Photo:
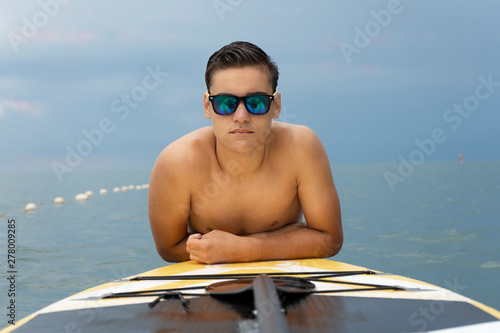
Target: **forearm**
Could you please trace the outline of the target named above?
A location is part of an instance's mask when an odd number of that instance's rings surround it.
[[[187,234],[180,242],[173,246],[167,247],[169,246],[164,245],[157,248],[158,253],[165,261],[170,262],[179,262],[186,261],[190,260],[190,256],[186,249],[186,244],[189,234]]]
[[[291,231],[298,230],[304,228],[306,228],[306,223],[304,222],[296,222],[284,226],[278,229],[272,231],[256,233],[254,234],[244,235],[247,237],[251,237],[260,238],[273,236],[282,234],[287,233]]]
[[[338,235],[333,235],[306,227],[298,227],[293,230],[283,233],[274,234],[267,237],[246,237],[245,243],[242,247],[246,253],[244,261],[280,260],[289,259],[316,258],[330,257],[338,253],[342,245],[342,237]]]

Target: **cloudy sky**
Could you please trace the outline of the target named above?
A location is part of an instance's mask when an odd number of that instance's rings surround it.
[[[20,169],[87,168],[151,167],[160,151],[173,140],[193,130],[211,123],[203,117],[204,71],[208,57],[222,46],[235,40],[246,40],[258,44],[278,63],[280,70],[279,90],[282,94],[283,108],[281,121],[309,126],[319,134],[333,163],[397,162],[403,159],[433,161],[456,160],[461,152],[467,160],[500,160],[500,154],[500,25],[498,19],[500,2],[494,0],[428,1],[271,1],[249,0],[170,1],[24,0],[0,1],[0,170]]]

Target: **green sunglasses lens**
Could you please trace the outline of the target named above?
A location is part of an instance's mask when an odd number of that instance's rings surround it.
[[[270,105],[270,101],[269,97],[261,95],[255,95],[251,96],[246,97],[246,107],[249,112],[253,114],[265,114],[268,110]]]
[[[236,111],[238,104],[238,99],[233,96],[229,96],[222,95],[218,96],[214,96],[213,101],[213,103],[214,109],[217,114],[224,115],[228,115],[233,113]]]

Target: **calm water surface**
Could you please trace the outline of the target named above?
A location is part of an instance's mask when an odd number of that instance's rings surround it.
[[[392,192],[383,176],[386,171],[397,172],[395,164],[336,165],[332,167],[341,202],[345,239],[342,252],[333,259],[374,269],[407,276],[445,287],[454,287],[455,291],[500,310],[500,289],[498,282],[500,275],[500,162],[472,162],[462,163],[424,163],[403,183],[397,184]],[[147,213],[147,189],[113,193],[112,188],[149,183],[150,170],[102,171],[80,171],[76,170],[61,182],[50,172],[0,173],[0,210],[2,226],[0,248],[4,249],[0,274],[1,305],[4,310],[7,305],[6,247],[7,218],[17,218],[16,264],[17,274],[16,288],[17,320],[60,299],[87,288],[112,280],[136,274],[165,264],[156,252],[151,234]],[[92,190],[95,194],[88,201],[78,202],[72,199],[76,194]],[[34,211],[22,212],[27,202],[35,202],[39,208]],[[65,199],[64,205],[55,205],[51,202],[59,195]],[[7,318],[2,314],[1,328],[7,325]],[[107,188],[108,194],[98,194],[100,188]]]

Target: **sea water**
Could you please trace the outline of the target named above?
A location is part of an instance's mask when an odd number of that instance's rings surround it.
[[[500,273],[500,162],[467,162],[462,164],[449,162],[427,162],[406,173],[398,174],[398,164],[333,165],[332,170],[341,202],[344,232],[344,244],[340,253],[332,259],[413,278],[451,289],[500,310],[500,288],[498,284]],[[147,211],[147,189],[135,187],[149,182],[150,170],[125,170],[83,171],[75,170],[60,182],[52,172],[0,172],[0,215],[0,248],[2,267],[0,273],[1,307],[7,313],[9,283],[7,269],[7,220],[16,219],[16,321],[29,314],[67,296],[102,283],[140,273],[167,264],[157,255],[150,229]],[[74,196],[89,190],[95,194],[86,201],[75,201]],[[388,171],[400,176],[402,181],[390,185],[386,178]],[[37,204],[37,210],[22,212],[28,201]],[[53,199],[60,196],[65,199],[64,204],[53,204]],[[112,189],[131,185],[133,189],[117,192]],[[6,326],[9,318],[2,313],[1,327]],[[107,189],[107,194],[98,194],[101,188]]]

